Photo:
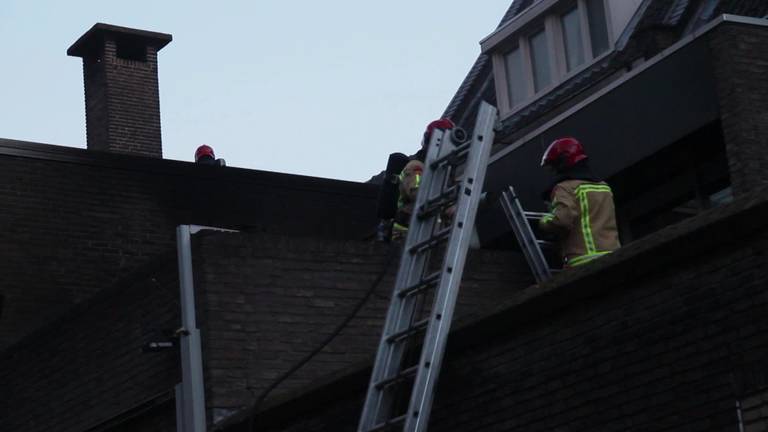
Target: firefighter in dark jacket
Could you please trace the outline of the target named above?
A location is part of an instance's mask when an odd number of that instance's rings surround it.
[[[411,159],[406,165],[399,177],[399,191],[398,208],[393,227],[393,238],[399,238],[404,237],[407,232],[424,169],[424,164],[427,148],[432,137],[432,133],[437,129],[446,130],[454,128],[455,124],[449,118],[443,118],[429,123],[424,133],[420,150]]]
[[[605,255],[620,247],[612,191],[609,185],[595,176],[589,168],[588,159],[580,142],[571,136],[554,141],[546,150],[540,166],[553,168],[558,178],[550,191],[550,212],[538,222],[541,230],[557,237],[565,268],[577,266]]]

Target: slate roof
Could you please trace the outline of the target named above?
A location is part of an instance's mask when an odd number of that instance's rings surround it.
[[[619,40],[617,52],[565,82],[504,121],[497,135],[502,140],[517,131],[536,122],[543,115],[572,99],[615,72],[630,65],[638,57],[651,57],[692,31],[719,15],[724,14],[764,17],[768,12],[768,2],[761,0],[705,0],[701,2],[690,0],[645,0],[638,10],[639,15],[633,18],[625,33]],[[467,128],[466,122],[471,119],[480,101],[485,100],[495,103],[495,96],[490,58],[486,55],[480,55],[443,114]],[[502,20],[500,27],[531,5],[532,0],[515,0]]]

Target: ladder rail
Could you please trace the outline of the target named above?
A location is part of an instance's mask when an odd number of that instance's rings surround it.
[[[502,207],[504,211],[527,261],[538,283],[542,283],[552,277],[552,273],[544,256],[539,246],[540,241],[536,239],[534,235],[528,219],[529,214],[534,215],[534,212],[524,212],[520,204],[519,199],[515,193],[513,187],[509,186],[502,194],[501,201]]]

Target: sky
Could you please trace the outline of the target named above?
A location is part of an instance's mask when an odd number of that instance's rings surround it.
[[[0,81],[0,138],[5,138],[85,148],[85,114],[81,58],[66,56],[66,49],[93,25],[98,22],[173,34],[173,41],[159,52],[159,81],[164,158],[192,162],[196,146],[210,144],[229,166],[364,182],[385,168],[390,152],[412,153],[418,150],[424,126],[442,113],[479,54],[479,41],[492,32],[513,0],[460,1],[456,0],[364,0],[292,1],[286,0],[214,1],[1,0],[0,5],[0,44],[2,51]]]

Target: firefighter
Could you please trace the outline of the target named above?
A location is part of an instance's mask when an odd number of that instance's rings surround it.
[[[392,230],[393,234],[393,238],[399,238],[404,236],[408,229],[410,221],[424,169],[424,162],[428,145],[433,133],[435,129],[445,130],[454,128],[455,124],[449,118],[444,118],[430,122],[424,133],[421,145],[421,149],[413,156],[402,171],[399,177],[399,190],[398,209],[395,218]]]
[[[409,157],[402,153],[393,153],[389,156],[387,165],[385,170],[382,174],[383,178],[379,192],[377,210],[377,215],[380,221],[376,231],[376,241],[386,242],[390,241],[392,237],[392,232],[393,222],[397,212],[399,193],[399,176],[405,166],[409,161]]]
[[[216,159],[213,148],[205,144],[198,147],[195,152],[195,162],[199,164],[207,165],[222,166],[226,166],[224,159]]]
[[[565,268],[577,266],[612,252],[620,247],[612,191],[608,184],[596,177],[591,171],[582,145],[576,138],[566,137],[555,140],[546,150],[542,158],[541,166],[553,169],[558,179],[549,191],[550,199],[550,212],[538,222],[542,231],[557,237]]]

